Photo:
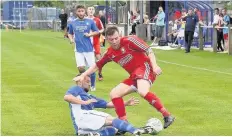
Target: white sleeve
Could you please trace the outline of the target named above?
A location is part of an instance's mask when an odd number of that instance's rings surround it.
[[[140,21],[140,16],[141,15],[137,16],[135,20],[138,21]]]
[[[177,24],[174,24],[174,28],[172,29],[177,30]]]
[[[218,15],[214,15],[213,25],[214,24],[218,24],[219,16]]]

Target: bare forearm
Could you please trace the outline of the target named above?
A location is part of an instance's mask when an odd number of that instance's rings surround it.
[[[95,63],[93,66],[88,69],[82,74],[84,77],[89,75],[97,71],[98,69],[97,65]]]
[[[157,67],[158,65],[157,66],[156,58],[152,50],[151,50],[148,55],[149,58],[151,62],[153,69]]]
[[[114,108],[114,104],[112,102],[108,102],[106,107],[109,108]],[[124,101],[124,105],[127,106],[128,106],[128,102],[126,101]]]
[[[69,34],[68,35],[70,41],[75,41],[73,39],[73,35]]]
[[[95,31],[90,33],[90,37],[94,36],[99,34],[99,32]]]
[[[100,30],[99,29],[99,33],[102,34],[104,32],[104,28]]]

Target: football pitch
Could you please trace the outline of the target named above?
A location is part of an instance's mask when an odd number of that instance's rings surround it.
[[[78,73],[75,62],[73,49],[68,40],[63,38],[61,32],[41,31],[22,31],[22,34],[17,31],[11,32],[2,32],[1,57],[2,72],[1,95],[1,135],[27,135],[66,136],[75,135],[70,115],[68,104],[62,99],[67,89],[75,83],[71,79]],[[171,51],[155,50],[158,63],[163,71],[163,75],[159,76],[152,87],[152,91],[158,95],[168,110],[176,117],[176,121],[168,128],[157,134],[162,136],[191,135],[232,135],[232,56],[201,51],[194,50],[189,54],[185,54],[183,50],[175,50]],[[109,94],[111,89],[124,79],[129,76],[118,64],[110,63],[103,68],[104,81],[100,82],[97,81],[97,89],[93,94],[109,101]],[[161,115],[145,101],[135,93],[124,98],[125,99],[134,96],[140,98],[140,105],[126,108],[129,121],[133,124],[138,127],[144,126],[147,120],[152,117],[156,117],[163,121]],[[102,110],[115,116],[114,109]]]

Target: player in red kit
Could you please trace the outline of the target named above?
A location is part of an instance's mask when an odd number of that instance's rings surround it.
[[[108,62],[113,61],[123,67],[131,76],[127,79],[126,79],[112,90],[110,94],[111,99],[115,107],[115,111],[120,119],[127,120],[125,108],[122,97],[135,91],[138,93],[154,107],[163,115],[164,119],[164,128],[166,128],[173,123],[174,119],[175,119],[165,108],[158,97],[152,92],[150,90],[151,85],[155,81],[156,77],[162,73],[162,71],[158,65],[157,65],[154,53],[146,43],[137,37],[135,36],[121,37],[120,39],[118,28],[114,26],[106,28],[106,38],[111,46],[109,47],[107,51],[104,55],[101,60],[98,61],[95,65],[91,67],[80,76],[73,79],[74,81],[83,80],[85,76],[89,75],[98,70],[101,70],[104,65]]]
[[[100,48],[101,50],[100,41],[100,37],[101,33],[103,33],[104,29],[103,25],[100,19],[96,17],[94,17],[95,9],[94,7],[88,7],[87,10],[88,18],[89,18],[93,19],[96,24],[96,25],[99,30],[99,32],[100,34],[92,37],[92,43],[94,48],[95,56],[98,62],[99,59],[100,61],[101,56],[101,52]],[[98,78],[100,81],[103,80],[103,77],[101,72],[99,70],[98,76],[100,77]]]

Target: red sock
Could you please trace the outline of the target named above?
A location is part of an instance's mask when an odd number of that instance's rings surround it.
[[[113,98],[112,101],[113,105],[114,103],[115,110],[117,114],[119,119],[123,120],[127,120],[126,116],[126,112],[124,102],[122,98],[120,97],[116,98]]]
[[[145,96],[144,98],[154,107],[161,113],[163,113],[161,114],[165,117],[170,115],[170,114],[164,107],[160,100],[154,93],[150,92],[148,92]]]

